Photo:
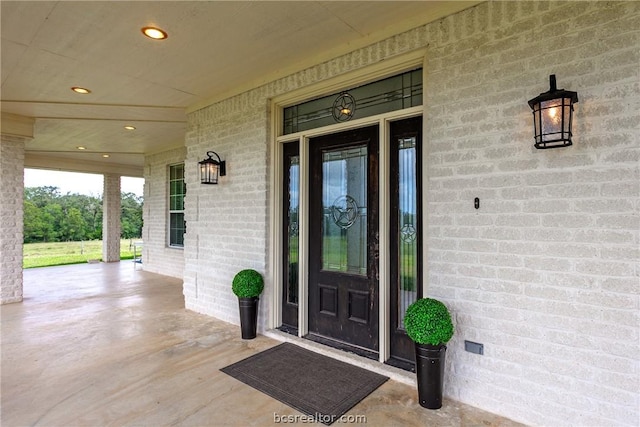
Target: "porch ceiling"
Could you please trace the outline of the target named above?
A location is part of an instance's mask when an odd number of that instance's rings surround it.
[[[186,126],[186,112],[390,36],[472,6],[480,1],[292,1],[276,2],[246,1],[80,2],[54,1],[32,2],[2,0],[1,6],[1,112],[35,118],[34,137],[26,146],[26,166],[102,172],[114,169],[132,175],[142,175],[143,155],[183,146]],[[143,26],[157,26],[168,32],[169,36],[164,42],[144,38],[140,30]],[[69,89],[74,86],[86,87],[93,92],[80,96]],[[136,126],[136,131],[125,131],[124,125]]]

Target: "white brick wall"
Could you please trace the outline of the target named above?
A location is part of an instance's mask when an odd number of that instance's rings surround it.
[[[427,53],[426,124],[429,153],[429,294],[444,299],[455,314],[457,333],[451,345],[447,391],[452,397],[531,424],[558,425],[638,425],[639,344],[638,313],[639,208],[640,38],[640,3],[595,3],[491,2],[453,16],[427,28],[441,42],[431,45]],[[576,106],[574,147],[538,151],[533,146],[530,108],[525,101],[548,89],[548,76],[556,73],[559,87],[577,91],[580,101]],[[465,339],[485,343],[484,357],[462,351]],[[480,210],[473,208],[473,197],[481,198]]]
[[[120,257],[121,214],[121,177],[116,174],[104,174],[103,187],[103,239],[102,258],[104,262],[120,262]]]
[[[457,332],[449,346],[446,395],[523,422],[538,425],[638,425],[640,369],[639,291],[640,124],[640,2],[489,2],[311,68],[190,114],[186,141],[187,219],[184,277],[186,307],[238,324],[237,303],[229,287],[233,276],[241,268],[254,268],[268,275],[268,212],[269,98],[416,49],[426,49],[425,140],[428,156],[425,196],[428,219],[425,265],[429,271],[427,294],[444,300],[454,314]],[[548,89],[548,76],[556,73],[559,87],[577,91],[581,101],[576,105],[574,147],[537,151],[533,146],[531,116],[527,100]],[[212,149],[227,161],[227,175],[218,186],[201,186],[197,180],[197,163]],[[463,351],[465,338],[485,344],[484,357]],[[260,328],[264,328],[272,284],[268,283],[260,308]],[[145,211],[145,231],[152,226],[148,205]],[[482,200],[479,211],[472,206],[475,196]]]
[[[22,302],[23,294],[22,265],[23,251],[23,204],[24,182],[24,145],[26,141],[22,138],[2,135],[0,141],[0,276],[0,304]]]
[[[187,233],[185,239],[185,268],[184,287],[186,307],[237,324],[239,320],[237,298],[231,293],[231,283],[234,276],[240,269],[253,268],[265,274],[267,259],[267,208],[268,204],[267,183],[267,117],[266,100],[252,100],[248,94],[240,97],[234,105],[223,104],[218,108],[214,106],[191,115],[187,141],[188,148],[185,172],[188,190],[186,200]],[[197,162],[206,157],[206,151],[216,151],[226,163],[227,176],[221,177],[219,185],[200,185]],[[259,311],[259,329],[263,329],[266,323],[267,303],[270,293],[268,289],[262,296]]]
[[[184,249],[168,247],[168,165],[184,162],[185,148],[180,148],[145,157],[144,176],[145,180],[143,214],[143,270],[159,273],[174,277],[182,278],[184,270]]]

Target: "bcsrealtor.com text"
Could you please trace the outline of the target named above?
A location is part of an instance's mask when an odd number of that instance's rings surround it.
[[[343,415],[339,416],[327,414],[316,413],[312,415],[300,414],[281,415],[277,413],[274,413],[274,424],[281,424],[306,423],[316,423],[331,424],[335,422],[345,424],[367,424],[367,419],[365,415]]]

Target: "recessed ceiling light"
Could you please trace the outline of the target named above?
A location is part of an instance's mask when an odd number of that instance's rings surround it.
[[[162,40],[167,38],[168,34],[164,31],[156,27],[145,27],[141,29],[141,30],[144,35],[150,38],[157,40]]]
[[[77,146],[77,149],[80,150],[86,150],[86,147],[82,146]]]
[[[104,158],[108,158],[111,156],[108,154],[103,154],[102,157]]]
[[[126,125],[125,127],[124,125],[124,129],[128,130],[132,131],[130,130],[134,130],[137,128],[135,127],[130,125]]]
[[[73,87],[70,89],[77,93],[82,94],[88,94],[92,92],[88,89],[80,87]]]

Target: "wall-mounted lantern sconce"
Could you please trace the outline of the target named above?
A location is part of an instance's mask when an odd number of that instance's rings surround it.
[[[550,88],[548,92],[542,93],[538,96],[528,101],[529,105],[533,111],[534,121],[535,147],[539,149],[543,149],[563,147],[572,145],[572,126],[573,104],[578,102],[577,92],[567,91],[563,89],[558,90],[556,86],[556,79],[555,75],[550,75]]]
[[[207,158],[199,162],[200,170],[200,178],[202,184],[217,184],[219,176],[226,176],[226,162],[221,160],[217,153],[208,150],[207,154]],[[213,154],[217,157],[217,161],[212,158]]]

